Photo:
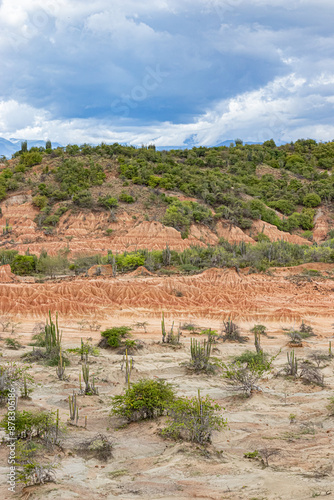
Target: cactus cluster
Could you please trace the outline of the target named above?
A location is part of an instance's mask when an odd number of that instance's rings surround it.
[[[190,367],[197,371],[207,371],[211,367],[210,360],[212,343],[204,340],[203,344],[195,339],[191,338],[191,344],[190,348],[191,352],[191,358]]]
[[[289,353],[287,353],[287,367],[286,372],[287,370],[287,375],[294,376],[296,376],[298,371],[298,364],[297,357],[295,357],[295,354],[293,349],[292,351],[289,355]]]
[[[162,341],[163,343],[167,343],[175,345],[180,343],[180,338],[182,333],[181,330],[181,325],[179,325],[178,330],[176,334],[174,334],[174,321],[173,321],[171,328],[169,332],[166,331],[164,315],[164,312],[162,312],[161,328],[162,334]]]

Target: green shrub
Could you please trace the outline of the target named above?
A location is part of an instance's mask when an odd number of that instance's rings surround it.
[[[175,439],[183,439],[203,445],[211,442],[212,431],[221,429],[227,425],[226,420],[220,415],[222,408],[207,395],[205,399],[201,397],[199,390],[198,396],[190,399],[186,398],[178,398],[168,406],[167,412],[168,416],[167,425],[162,431],[162,435],[168,437]]]
[[[46,440],[48,439],[48,433],[56,424],[56,419],[55,412],[41,411],[35,412],[22,410],[24,411],[16,411],[15,414],[15,435],[18,439],[30,439],[34,437],[40,437]],[[6,414],[0,422],[0,426],[8,431],[8,414]]]
[[[108,209],[117,207],[118,206],[118,202],[116,198],[115,197],[107,196],[105,197],[99,197],[98,202],[98,204]]]
[[[60,216],[54,214],[49,216],[44,219],[43,224],[46,225],[56,226],[58,224]]]
[[[130,195],[124,192],[122,192],[119,197],[119,200],[126,203],[134,203],[135,199]]]
[[[12,261],[11,265],[11,269],[13,273],[20,275],[29,275],[35,272],[36,270],[36,264],[37,260],[36,256],[16,255]]]
[[[306,207],[310,208],[314,208],[320,205],[321,203],[321,199],[319,195],[315,193],[310,193],[306,195],[305,195],[303,199],[303,205]]]
[[[34,151],[26,152],[22,154],[20,158],[20,162],[23,166],[28,167],[30,167],[41,163],[43,158],[42,154],[38,152]]]
[[[87,208],[91,208],[93,205],[93,199],[91,193],[88,191],[81,191],[73,195],[72,200],[74,204],[80,207]]]
[[[270,238],[265,234],[261,232],[260,234],[259,232],[256,238],[256,241],[260,243],[261,242],[265,241],[266,242],[270,242]]]
[[[108,346],[116,348],[121,346],[122,344],[122,340],[128,336],[131,331],[131,327],[122,326],[120,327],[114,327],[101,332],[101,336],[105,338]]]
[[[234,362],[244,364],[249,368],[256,370],[263,371],[269,371],[271,367],[271,361],[268,361],[268,356],[264,353],[259,352],[259,353],[247,350],[247,351],[238,356],[234,357]]]
[[[42,195],[36,195],[32,200],[33,205],[40,209],[41,209],[45,208],[48,202],[48,198],[46,196]]]
[[[69,196],[75,193],[84,191],[90,188],[91,186],[102,185],[106,177],[106,176],[101,165],[95,164],[91,162],[88,167],[84,163],[72,158],[63,161],[56,171],[55,176],[56,180],[61,183],[61,191],[65,191]]]
[[[146,419],[151,419],[163,415],[166,409],[175,398],[175,392],[172,385],[161,379],[155,380],[147,379],[143,379],[138,382],[133,384],[126,390],[124,395],[117,395],[112,398],[112,408],[111,413],[116,416],[125,417],[129,422]]]

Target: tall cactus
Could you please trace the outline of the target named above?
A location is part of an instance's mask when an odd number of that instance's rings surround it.
[[[121,369],[122,371],[124,366],[125,370],[125,382],[128,386],[129,390],[130,388],[130,382],[131,374],[133,369],[134,363],[133,358],[129,361],[127,349],[126,350],[124,356],[123,354],[123,359],[121,367]]]
[[[163,251],[162,254],[163,264],[166,266],[170,266],[171,262],[171,252],[169,248],[168,243],[166,243],[166,247]]]
[[[76,395],[73,390],[73,397],[69,396],[69,406],[70,416],[70,420],[76,423],[77,424],[79,417],[79,410],[77,406],[77,402]]]
[[[84,394],[88,395],[92,395],[92,394],[96,395],[98,394],[98,390],[95,386],[95,379],[93,375],[93,379],[92,383],[90,383],[89,376],[89,365],[86,363],[82,365],[82,374],[85,385]],[[81,386],[81,378],[80,380],[80,388]]]
[[[287,369],[287,374],[292,376],[296,376],[298,371],[298,362],[296,356],[295,358],[295,353],[293,349],[292,351],[289,355],[289,353],[287,353],[287,360],[288,364]]]
[[[45,327],[45,341],[47,353],[51,353],[56,347],[60,352],[61,344],[62,334],[59,330],[58,321],[58,312],[56,312],[56,323],[52,322],[51,312],[49,309],[49,318],[50,324],[47,319]]]
[[[64,380],[65,370],[65,365],[63,361],[61,346],[59,352],[59,357],[58,366],[56,369],[56,371],[57,375],[60,380]]]
[[[162,312],[161,328],[162,332],[162,342],[165,343],[166,333],[165,325],[164,312]]]

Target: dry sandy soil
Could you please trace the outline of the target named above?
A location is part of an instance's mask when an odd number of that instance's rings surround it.
[[[5,446],[0,447],[1,498],[48,499],[146,499],[281,500],[313,498],[319,496],[334,498],[333,473],[333,417],[329,417],[326,408],[334,388],[333,360],[322,369],[326,384],[324,388],[276,375],[286,363],[286,353],[291,351],[282,327],[298,327],[302,320],[314,328],[316,336],[308,339],[296,351],[299,359],[306,359],[314,352],[328,353],[328,341],[333,339],[334,295],[334,264],[309,264],[288,269],[273,269],[271,275],[213,269],[196,276],[177,276],[169,277],[130,275],[114,278],[107,276],[53,281],[39,284],[19,282],[6,271],[0,274],[5,282],[0,283],[0,314],[20,323],[14,336],[25,346],[30,341],[34,324],[45,319],[49,309],[59,312],[64,348],[77,347],[81,338],[91,337],[95,343],[100,339],[99,331],[81,329],[78,322],[83,319],[99,321],[102,328],[118,325],[132,325],[137,321],[148,322],[147,333],[134,327],[133,337],[145,341],[145,347],[134,355],[135,366],[131,381],[146,377],[161,377],[174,383],[179,395],[195,396],[199,387],[203,395],[208,394],[225,408],[223,412],[228,422],[228,429],[214,433],[212,443],[205,453],[195,445],[163,439],[158,432],[165,419],[135,423],[119,429],[120,421],[110,415],[110,396],[121,393],[125,386],[121,364],[122,356],[111,350],[101,349],[99,357],[91,357],[91,374],[95,374],[99,396],[78,396],[80,406],[78,427],[70,426],[62,441],[62,448],[46,451],[45,458],[58,463],[56,483],[22,489],[18,487],[15,495],[8,492],[6,482],[8,452]],[[256,323],[266,324],[270,337],[261,339],[264,348],[271,356],[278,353],[272,373],[260,382],[261,391],[246,399],[218,373],[214,375],[193,375],[181,364],[190,358],[190,335],[184,331],[181,348],[160,345],[160,321],[162,309],[165,313],[168,326],[189,321],[199,326],[220,329],[223,320],[231,317],[240,325],[242,333],[250,337],[246,344],[217,342],[213,355],[225,362],[248,349],[255,349],[249,329]],[[79,388],[80,357],[70,353],[71,366],[67,368],[68,382],[59,381],[53,368],[35,364],[29,371],[35,376],[35,386],[30,401],[19,399],[19,409],[59,410],[62,421],[65,425],[69,417],[67,397]],[[106,463],[76,453],[76,445],[99,432],[105,434],[113,444],[113,456]],[[261,461],[246,459],[243,454],[257,450],[277,450],[265,468]],[[1,341],[2,361],[17,360],[29,347],[16,351],[8,350]],[[322,276],[308,277],[305,270],[319,270]],[[88,426],[84,428],[84,416],[88,416]],[[290,414],[296,415],[294,423],[290,423]],[[7,411],[1,408],[1,416]]]

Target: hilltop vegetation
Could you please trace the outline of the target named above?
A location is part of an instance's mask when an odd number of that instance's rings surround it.
[[[329,232],[323,248],[295,248],[288,244],[276,248],[264,234],[251,234],[252,223],[259,219],[274,225],[280,230],[299,235],[311,240],[316,212],[319,207],[332,217],[334,210],[334,179],[332,175],[334,160],[334,142],[318,143],[312,140],[302,140],[277,147],[272,139],[261,145],[244,145],[238,140],[235,145],[209,148],[200,147],[189,150],[156,151],[154,146],[138,148],[116,144],[92,147],[86,144],[53,149],[50,142],[43,148],[32,148],[28,151],[24,142],[21,150],[13,155],[13,159],[5,162],[0,174],[0,201],[13,192],[31,191],[33,204],[39,211],[35,221],[42,234],[51,235],[66,211],[108,211],[111,220],[116,220],[118,210],[134,205],[146,220],[157,220],[180,231],[183,238],[187,238],[191,224],[201,224],[215,232],[216,223],[221,220],[249,232],[258,242],[257,247],[228,245],[222,240],[216,249],[191,249],[180,257],[174,252],[168,264],[200,268],[212,265],[255,266],[258,270],[273,265],[286,265],[308,261],[312,259],[329,262],[333,260],[333,230]],[[153,270],[165,265],[162,251],[157,253],[140,252],[131,256],[116,256],[118,269],[130,269],[144,264]],[[43,254],[39,259],[33,256],[24,263],[17,255],[2,253],[2,262],[13,264],[17,272],[29,274],[43,267],[39,262],[48,256]],[[108,257],[92,259],[94,263],[113,263],[112,252],[108,252]],[[68,268],[72,263],[72,270],[84,267],[72,262],[62,266]],[[6,224],[4,234],[10,231]]]

